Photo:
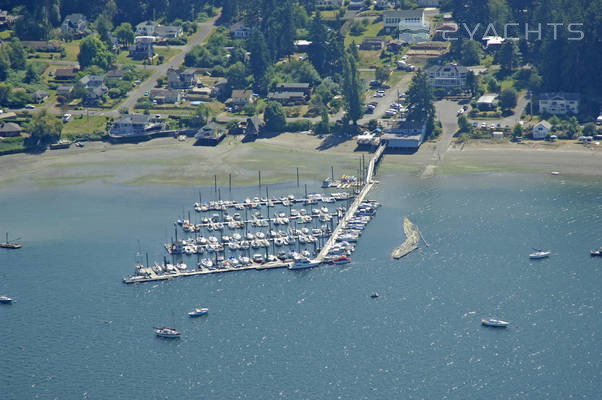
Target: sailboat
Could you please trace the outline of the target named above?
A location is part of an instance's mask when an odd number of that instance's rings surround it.
[[[9,242],[8,237],[8,231],[6,234],[6,240],[4,243],[0,243],[0,248],[13,249],[18,249],[22,247],[22,245],[20,244]],[[21,238],[18,238],[15,240],[19,240]]]
[[[174,328],[165,327],[157,328],[159,327],[154,327],[155,334],[160,337],[172,339],[179,338],[181,337],[181,332],[178,331],[175,327],[175,317],[173,323]],[[173,313],[172,316],[173,318]]]

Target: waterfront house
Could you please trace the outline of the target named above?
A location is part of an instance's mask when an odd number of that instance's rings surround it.
[[[578,114],[580,95],[577,93],[567,93],[559,92],[557,93],[541,93],[539,96],[539,109],[540,113],[559,114],[565,114],[569,113]]]
[[[85,16],[79,13],[74,13],[76,14],[71,14],[65,17],[61,26],[61,33],[66,36],[81,37],[85,36],[87,33],[88,22]]]
[[[3,124],[0,128],[0,137],[11,137],[20,136],[22,131],[22,129],[19,125],[15,123],[10,122]]]
[[[43,90],[36,90],[32,95],[32,101],[39,104],[40,103],[42,103],[48,98],[49,94],[49,93]]]
[[[468,70],[466,67],[460,66],[453,64],[446,65],[434,65],[426,69],[426,71],[431,87],[435,89],[440,88],[448,90],[451,89],[465,89],[466,85],[466,77]]]
[[[350,0],[348,7],[349,10],[357,10],[362,9],[365,5],[366,4],[365,0]]]
[[[252,33],[252,29],[241,22],[234,24],[230,29],[230,33],[232,38],[235,39],[245,39],[251,37]]]
[[[175,104],[180,101],[180,91],[173,89],[151,89],[149,96],[150,100],[159,104],[163,104],[168,103]]]
[[[259,135],[263,126],[263,123],[258,115],[256,115],[247,118],[246,123],[244,129],[244,134],[249,138],[257,138]]]
[[[251,90],[233,90],[230,98],[224,103],[229,106],[233,106],[242,107],[247,104],[253,103],[254,101],[253,94]]]
[[[481,110],[492,110],[496,108],[498,104],[498,102],[497,98],[498,98],[497,94],[493,94],[489,93],[482,96],[477,100],[477,107]]]
[[[552,126],[548,121],[544,120],[543,120],[534,126],[533,131],[532,130],[533,139],[538,140],[545,139],[546,136],[550,133]]]
[[[71,67],[69,68],[57,68],[55,71],[54,76],[55,80],[66,81],[70,81],[74,80],[76,74],[79,70],[76,68]]]
[[[102,87],[90,86],[86,87],[86,94],[83,100],[83,104],[87,106],[97,106],[101,105],[104,101],[104,96],[107,90],[106,86],[100,86]]]
[[[115,121],[110,132],[111,136],[122,137],[127,137],[144,136],[156,129],[160,130],[163,127],[159,124],[153,124],[150,115],[140,114],[125,114]]]
[[[426,133],[426,123],[422,122],[412,122],[401,120],[396,120],[385,127],[382,139],[387,145],[387,150],[417,150],[424,140]]]
[[[388,51],[390,51],[396,53],[400,51],[401,51],[402,48],[404,43],[403,41],[395,39],[391,40],[389,40],[386,45]]]
[[[214,146],[218,144],[226,135],[224,127],[214,122],[210,122],[201,128],[195,135],[195,145],[205,145]]]

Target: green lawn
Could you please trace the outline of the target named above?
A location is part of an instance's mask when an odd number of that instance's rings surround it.
[[[353,41],[358,45],[362,43],[365,38],[370,37],[377,37],[379,32],[383,29],[383,24],[382,22],[372,23],[366,26],[366,30],[360,35],[354,36],[348,31],[345,38],[344,42],[346,47]],[[388,40],[393,37],[390,35],[383,35],[382,38]]]
[[[104,136],[107,118],[100,116],[87,116],[83,115],[81,119],[79,115],[76,115],[68,122],[63,125],[62,138],[70,140],[78,139],[89,140],[98,140],[101,135],[93,133],[96,131],[102,131]]]
[[[13,152],[23,151],[25,149],[24,142],[24,137],[18,136],[20,137],[15,137],[5,138],[0,141],[0,155]]]
[[[63,60],[68,61],[77,61],[77,57],[79,53],[79,49],[80,41],[82,40],[75,40],[70,42],[66,42],[64,45],[66,56]]]

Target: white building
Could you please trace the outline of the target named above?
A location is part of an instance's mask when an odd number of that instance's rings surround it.
[[[399,120],[394,122],[391,126],[385,128],[382,139],[387,145],[387,149],[398,150],[414,150],[418,149],[424,140],[426,133],[426,123],[410,122]]]
[[[430,84],[432,88],[455,89],[462,89],[466,88],[466,76],[468,72],[467,68],[463,66],[458,66],[454,64],[444,65],[445,66],[435,65],[427,68],[426,71]]]
[[[343,6],[344,0],[315,0],[315,7],[319,8],[328,9],[332,9],[339,8]]]
[[[533,139],[538,140],[545,139],[545,138],[550,132],[552,126],[549,122],[544,120],[535,125],[532,132],[533,138]]]
[[[539,96],[539,109],[540,113],[559,114],[563,114],[570,113],[577,114],[579,105],[580,95],[577,93],[541,93]]]
[[[395,29],[399,29],[399,31],[410,31],[414,32],[421,31],[429,31],[429,25],[424,18],[424,11],[420,9],[418,10],[402,10],[398,11],[392,10],[383,11],[383,21],[385,30],[389,32]]]
[[[242,23],[235,23],[230,29],[230,33],[232,38],[235,39],[245,39],[251,37],[252,33],[252,28],[248,27]]]

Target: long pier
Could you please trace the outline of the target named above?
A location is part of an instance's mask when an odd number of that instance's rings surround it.
[[[384,152],[386,145],[380,145],[370,161],[366,177],[366,184],[355,199],[348,209],[346,213],[337,226],[328,240],[319,253],[316,258],[317,261],[324,262],[326,256],[329,252],[336,241],[337,238],[349,220],[353,217],[359,206],[365,199],[367,195],[374,185],[375,183],[373,177],[376,164],[381,158]]]

